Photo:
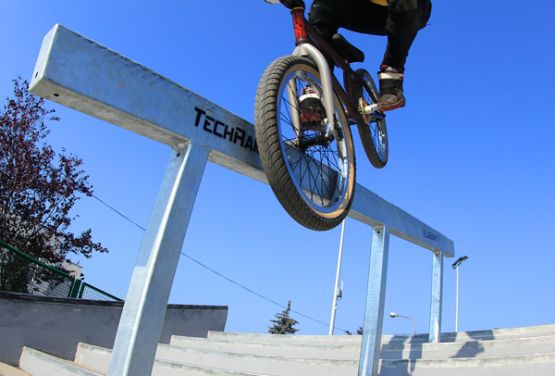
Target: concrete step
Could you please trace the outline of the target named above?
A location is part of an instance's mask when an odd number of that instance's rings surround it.
[[[360,344],[361,340],[361,336],[357,335],[340,335],[336,336],[318,335],[274,335],[258,333],[236,333],[208,331],[208,339],[216,339],[220,341],[246,342],[253,343],[272,343],[276,340],[302,344],[300,343],[313,344]],[[512,338],[535,337],[549,335],[555,335],[555,324],[542,325],[516,328],[507,328],[461,332],[449,332],[441,334],[441,342],[467,342],[470,340],[479,340],[508,339]],[[399,343],[426,343],[428,340],[428,334],[418,334],[416,335],[384,335],[382,338],[382,344],[395,345]]]
[[[102,376],[102,374],[69,361],[61,359],[56,357],[28,347],[24,347],[20,359],[19,368],[33,376]]]
[[[215,366],[211,365],[202,365],[171,361],[161,359],[157,359],[154,364],[152,376],[205,376],[209,375],[228,376],[259,376],[263,373],[256,373],[233,370],[224,368],[221,362],[213,362]],[[76,363],[84,366],[96,368],[97,371],[103,374],[107,374],[112,351],[101,347],[80,343],[76,355]]]
[[[475,376],[525,376],[529,375],[538,376],[553,376],[555,373],[555,353],[548,353],[506,357],[497,357],[477,359],[472,358],[434,360],[382,360],[380,365],[379,372],[379,376],[466,376],[470,375]]]
[[[188,349],[160,344],[156,354],[157,363],[162,362],[168,362],[176,366],[185,364],[194,365],[200,368],[211,368],[215,365],[222,370],[231,370],[236,373],[253,374],[298,376],[315,375],[324,376],[355,375],[358,365],[358,361],[352,360],[341,360],[294,358],[233,353],[199,349]],[[110,350],[83,344],[79,344],[76,356],[76,363],[90,367],[95,367],[102,372],[106,372],[111,354]],[[170,374],[164,373],[159,373],[165,376]]]
[[[13,367],[4,363],[0,363],[0,376],[32,376],[18,368]]]
[[[381,359],[439,359],[472,357],[477,358],[503,356],[523,355],[555,351],[555,335],[550,335],[536,337],[479,341],[474,340],[466,342],[451,342],[435,344],[429,343],[415,343],[388,345],[382,346]],[[209,350],[245,354],[322,359],[359,360],[360,345],[350,344],[339,344],[333,345],[325,344],[317,345],[299,344],[290,342],[282,343],[276,340],[271,343],[238,343],[226,341],[208,340],[200,338],[172,336],[170,345],[184,348]]]
[[[295,361],[282,363],[280,368],[274,363],[277,357],[258,357],[245,355],[229,361],[227,353],[220,353],[217,358],[212,358],[208,352],[189,351],[185,349],[173,348],[167,345],[161,345],[158,350],[153,375],[157,376],[192,375],[267,375],[304,375],[319,375],[352,376],[356,375],[357,367],[356,362],[348,367],[338,367],[325,369],[321,367],[324,361],[316,361],[312,364],[306,363],[300,364]],[[479,376],[501,375],[506,376],[518,375],[551,376],[555,373],[555,352],[513,356],[430,360],[380,360],[380,376],[464,376],[468,375]],[[100,373],[105,373],[111,354],[110,350],[88,345],[80,344],[78,350],[81,364],[90,367],[102,365],[104,369],[99,369]],[[248,368],[249,370],[232,371],[233,367]],[[162,360],[166,358],[173,359],[179,358],[181,362]],[[217,364],[218,369],[213,369],[212,364]],[[99,357],[105,359],[99,362]]]
[[[342,359],[349,359],[353,360],[357,359],[360,351],[360,344],[328,344],[280,343],[278,340],[273,343],[238,343],[227,341],[219,341],[216,339],[208,340],[204,338],[200,338],[180,336],[172,336],[170,342],[171,346],[186,348],[205,349],[245,354],[268,355],[281,356],[286,357],[290,356],[294,357],[313,358]]]
[[[430,360],[437,359],[460,358],[476,358],[499,357],[525,355],[550,352],[555,352],[555,335],[546,335],[542,336],[525,338],[514,338],[490,340],[471,340],[467,342],[448,342],[436,344],[430,343],[423,343],[407,344],[403,347],[396,346],[394,347],[382,346],[381,359],[426,359]]]

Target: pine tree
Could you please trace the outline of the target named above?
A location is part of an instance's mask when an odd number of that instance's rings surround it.
[[[272,334],[293,334],[299,330],[293,326],[298,325],[298,321],[290,317],[289,314],[291,310],[291,301],[288,301],[288,305],[286,309],[276,315],[276,319],[271,320],[274,326],[269,327],[268,333]]]

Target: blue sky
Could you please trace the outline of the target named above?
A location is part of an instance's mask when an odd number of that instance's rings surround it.
[[[465,330],[552,323],[555,316],[553,257],[554,246],[555,130],[552,89],[555,83],[551,70],[555,63],[552,20],[555,4],[545,0],[469,1],[459,2],[436,0],[430,25],[419,34],[408,59],[405,88],[408,106],[389,115],[390,161],[385,170],[372,169],[358,144],[358,181],[454,240],[457,254],[471,257],[461,268],[460,329]],[[0,96],[4,98],[11,93],[11,80],[18,76],[30,79],[43,36],[57,22],[142,64],[252,122],[256,86],[261,73],[274,58],[287,54],[294,48],[289,16],[283,7],[266,5],[262,0],[134,1],[0,0]],[[320,234],[300,227],[280,207],[269,187],[211,164],[204,175],[183,251],[224,275],[284,305],[291,299],[295,310],[325,322],[329,320],[340,228]],[[49,102],[63,120],[53,127],[49,142],[83,158],[97,196],[145,227],[170,153],[168,148],[133,133]],[[112,251],[83,261],[87,281],[121,297],[125,296],[143,232],[93,199],[82,199],[76,207],[75,230],[92,227],[94,237]],[[282,309],[248,293],[182,256],[170,298],[171,303],[229,305],[228,331],[265,332],[271,318]],[[427,332],[431,281],[431,253],[392,237],[385,312],[395,311],[415,318],[418,332]],[[347,223],[343,268],[344,296],[339,305],[336,327],[353,331],[362,324],[371,229],[349,219]],[[386,44],[384,38],[344,32],[348,39],[367,53],[366,69],[375,72]],[[455,274],[448,259],[445,266],[443,330],[452,331],[454,326]],[[384,318],[384,333],[410,333],[411,322]],[[297,315],[302,334],[327,334],[327,327]]]

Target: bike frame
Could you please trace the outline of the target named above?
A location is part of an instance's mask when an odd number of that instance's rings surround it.
[[[353,103],[354,92],[353,85],[359,79],[346,60],[339,54],[333,45],[318,34],[308,23],[304,16],[305,10],[304,2],[299,2],[298,6],[290,7],[293,20],[296,47],[292,55],[301,56],[307,56],[316,64],[321,77],[323,93],[324,98],[323,103],[326,113],[327,119],[334,119],[334,112],[333,93],[335,92],[343,104],[348,121],[357,123],[362,120],[361,115],[358,110],[358,103]],[[334,62],[343,72],[343,85],[340,84],[330,68],[326,56]],[[329,136],[333,126],[333,121],[328,120],[326,129],[325,136]],[[294,123],[298,123],[298,119],[293,119]],[[290,95],[297,95],[297,93],[290,93]]]

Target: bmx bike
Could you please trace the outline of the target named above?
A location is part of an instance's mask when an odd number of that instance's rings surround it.
[[[304,15],[305,5],[303,0],[265,0],[272,3],[279,2],[291,10],[293,22],[296,47],[291,55],[279,58],[268,66],[258,84],[255,107],[255,128],[258,148],[263,167],[272,190],[284,208],[297,222],[312,230],[328,230],[338,225],[346,217],[353,201],[356,179],[355,156],[351,126],[356,124],[366,155],[374,167],[383,168],[388,160],[388,140],[385,116],[378,105],[378,91],[370,74],[364,69],[353,70],[349,64],[364,61],[364,54],[339,34],[335,34],[330,41],[324,39],[309,25]],[[343,86],[332,72],[335,65],[343,71]]]

